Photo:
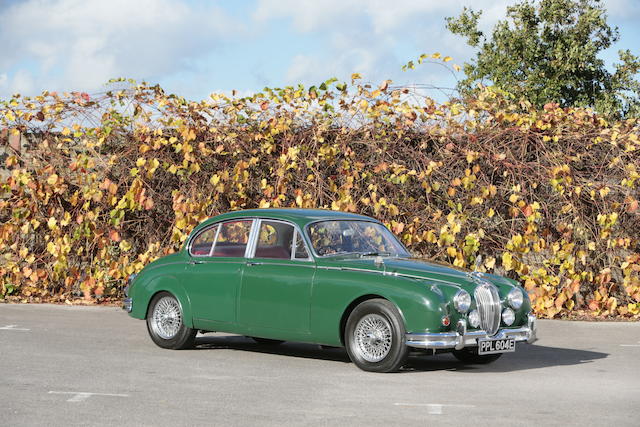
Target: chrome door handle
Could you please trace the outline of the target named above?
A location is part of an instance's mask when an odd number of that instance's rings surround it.
[[[247,266],[255,266],[264,264],[262,262],[258,262],[248,261],[247,264]]]
[[[190,265],[201,264],[204,262],[200,260],[193,260],[193,259],[189,261],[189,263]]]

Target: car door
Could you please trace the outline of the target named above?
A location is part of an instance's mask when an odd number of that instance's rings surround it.
[[[234,323],[236,319],[237,296],[246,260],[246,256],[250,233],[254,219],[241,219],[228,221],[216,224],[204,230],[193,238],[189,248],[190,262],[186,269],[184,283],[190,298],[195,323],[205,326],[209,323]]]
[[[238,321],[252,331],[262,332],[268,337],[271,332],[286,331],[304,335],[309,333],[309,319],[312,285],[315,272],[315,264],[310,256],[299,230],[292,224],[282,221],[261,219],[256,228],[257,232],[253,237],[250,257],[246,262],[238,302]]]

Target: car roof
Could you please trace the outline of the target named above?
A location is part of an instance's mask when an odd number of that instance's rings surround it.
[[[362,220],[380,222],[368,216],[338,211],[319,209],[281,208],[267,208],[265,209],[252,209],[233,211],[222,214],[211,218],[203,222],[197,229],[212,223],[230,219],[251,218],[256,218],[277,219],[289,221],[297,224],[302,227],[312,222],[327,220]]]

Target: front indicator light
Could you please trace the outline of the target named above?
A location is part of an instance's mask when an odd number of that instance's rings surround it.
[[[442,325],[445,326],[449,326],[450,324],[450,320],[448,316],[443,316],[441,320]]]
[[[506,308],[502,313],[502,319],[505,325],[509,326],[513,324],[515,320],[515,314],[513,310],[509,308]]]

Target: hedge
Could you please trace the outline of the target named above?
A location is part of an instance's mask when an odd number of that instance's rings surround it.
[[[497,91],[485,88],[475,98],[438,103],[409,89],[393,87],[388,80],[379,85],[365,84],[356,73],[348,84],[332,79],[317,86],[268,89],[249,97],[215,94],[198,103],[165,93],[161,87],[127,81],[113,82],[111,91],[91,96],[85,93],[48,93],[32,98],[18,96],[0,103],[0,126],[24,136],[29,145],[5,158],[8,174],[0,183],[0,296],[25,301],[120,298],[126,277],[158,257],[176,251],[196,224],[208,217],[230,210],[259,207],[316,207],[362,213],[381,219],[414,253],[464,267],[506,275],[522,282],[530,294],[536,314],[548,318],[579,312],[599,316],[640,317],[640,193],[640,121],[607,122],[589,110],[564,108],[548,103],[542,111]]]

